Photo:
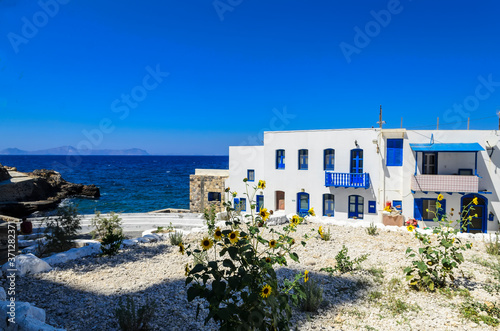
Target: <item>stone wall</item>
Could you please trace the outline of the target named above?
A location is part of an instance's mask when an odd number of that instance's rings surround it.
[[[212,204],[216,205],[216,212],[220,212],[224,210],[223,204],[225,197],[225,180],[229,177],[224,174],[216,175],[196,174],[194,175],[190,175],[190,212],[202,212]],[[215,192],[220,193],[221,201],[208,201],[209,192]]]

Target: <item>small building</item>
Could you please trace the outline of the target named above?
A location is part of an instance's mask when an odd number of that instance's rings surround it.
[[[225,184],[238,193],[242,210],[248,211],[250,207],[245,186],[242,178],[248,178],[248,184],[256,186],[259,179],[266,180],[267,189],[258,191],[255,198],[257,211],[262,205],[277,212],[304,214],[313,206],[317,215],[344,220],[364,220],[382,222],[382,211],[388,202],[400,211],[406,219],[415,218],[427,226],[432,226],[435,212],[445,213],[454,219],[458,219],[463,208],[476,196],[479,204],[474,206],[472,224],[467,228],[468,232],[490,232],[499,230],[500,203],[498,195],[500,191],[500,153],[498,144],[500,132],[495,130],[416,130],[371,128],[357,129],[288,131],[265,132],[263,146],[232,146],[229,150],[230,163],[229,177]],[[439,193],[445,198],[440,202],[443,210],[437,210],[436,204]]]
[[[190,211],[200,213],[204,212],[206,208],[214,205],[216,212],[220,212],[224,210],[223,206],[225,190],[225,182],[229,175],[229,170],[207,169],[195,169],[195,174],[190,176]]]

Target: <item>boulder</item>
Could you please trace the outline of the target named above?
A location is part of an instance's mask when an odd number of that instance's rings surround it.
[[[15,330],[38,331],[55,331],[57,330],[62,331],[62,329],[55,328],[45,323],[46,318],[46,314],[44,310],[36,307],[26,302],[1,300],[0,303],[0,326],[0,330]],[[9,319],[13,319],[10,322]]]
[[[6,180],[10,179],[11,177],[7,169],[0,164],[0,182]]]
[[[28,274],[34,274],[51,270],[52,268],[48,263],[41,259],[30,253],[31,254],[22,254],[15,257],[15,268],[11,268],[10,262],[5,263],[2,267],[2,271],[8,276],[11,271],[8,269],[16,269],[16,274],[22,277]]]

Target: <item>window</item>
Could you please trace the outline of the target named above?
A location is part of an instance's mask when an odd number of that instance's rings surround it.
[[[363,173],[363,150],[361,149],[354,149],[352,150],[351,151],[351,162],[350,173]]]
[[[219,192],[208,192],[208,199],[209,203],[211,201],[219,201],[220,203],[221,199],[221,193]]]
[[[334,195],[332,194],[323,194],[323,216],[333,217],[334,215]]]
[[[276,150],[276,169],[285,169],[285,150],[281,149],[280,150]]]
[[[259,212],[261,208],[265,207],[264,206],[264,196],[262,195],[257,195],[256,198],[256,211]]]
[[[472,176],[473,174],[473,170],[471,169],[459,169],[458,174],[459,175]]]
[[[325,149],[324,152],[324,170],[334,170],[334,153],[335,153],[333,149]]]
[[[307,193],[301,192],[297,194],[297,213],[298,215],[303,217],[307,215],[309,210],[309,194]]]
[[[246,198],[240,198],[239,207],[238,207],[240,211],[246,211]]]
[[[389,166],[402,166],[403,160],[403,139],[387,139],[387,146],[386,165]]]
[[[250,169],[248,170],[247,171],[247,177],[248,181],[252,182],[255,181],[255,171]]]
[[[299,164],[298,169],[301,170],[308,170],[308,150],[306,149],[303,149],[299,150]]]
[[[422,168],[423,174],[437,174],[437,153],[423,153],[423,164]]]
[[[275,192],[276,196],[275,201],[276,203],[275,210],[284,210],[285,208],[285,192],[283,191],[277,191]]]
[[[353,195],[349,196],[349,207],[348,218],[352,218],[356,217],[358,219],[363,219],[364,209],[364,199],[362,196],[356,195]]]
[[[441,208],[437,209],[437,199],[430,199],[422,198],[420,199],[414,199],[414,218],[418,220],[429,221],[433,221],[435,217],[442,218],[446,213],[446,200],[444,199],[438,202],[441,204]]]

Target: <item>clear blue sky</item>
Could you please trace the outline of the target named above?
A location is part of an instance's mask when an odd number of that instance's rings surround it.
[[[402,117],[405,128],[434,128],[438,116],[442,128],[465,128],[466,124],[444,124],[471,118],[472,129],[498,129],[496,113],[500,108],[500,6],[497,1],[432,1],[428,0],[374,1],[309,1],[211,0],[205,1],[71,0],[0,0],[0,149],[11,147],[32,150],[68,145],[102,149],[143,148],[153,154],[228,154],[228,145],[254,144],[262,139],[262,130],[279,129],[287,130],[368,127],[377,125],[379,104],[383,105],[386,128],[398,128]]]

